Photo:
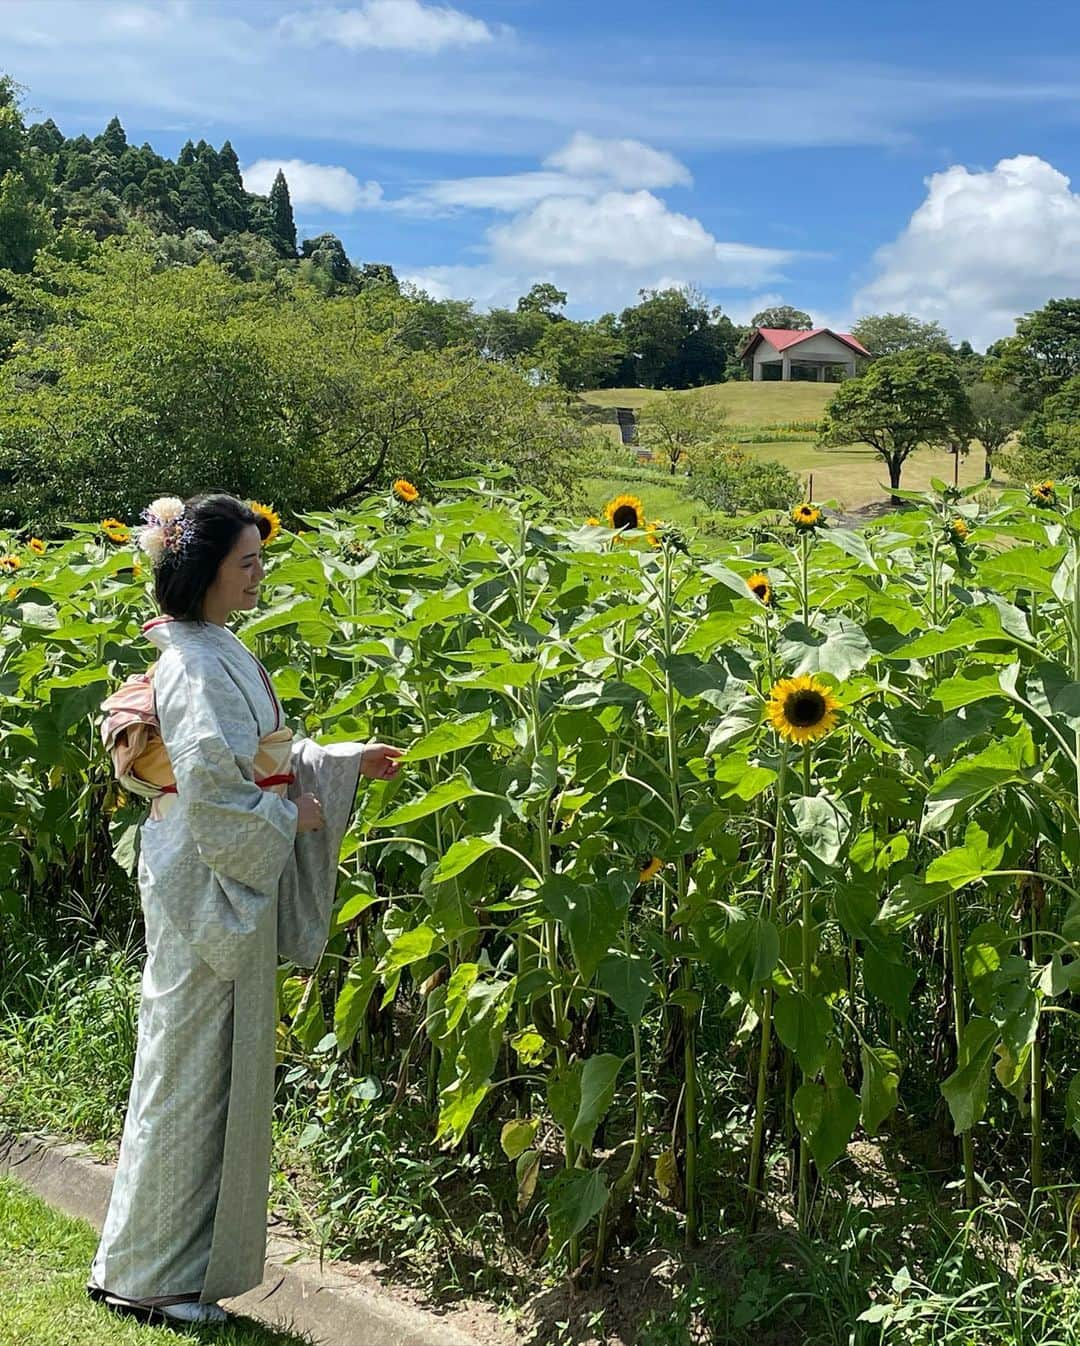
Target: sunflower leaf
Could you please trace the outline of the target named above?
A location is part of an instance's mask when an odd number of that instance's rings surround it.
[[[801,622],[790,623],[784,630],[779,643],[779,654],[782,661],[795,674],[828,673],[840,680],[845,680],[868,665],[873,653],[870,642],[862,628],[846,618],[839,617],[820,622],[819,629],[812,629]]]

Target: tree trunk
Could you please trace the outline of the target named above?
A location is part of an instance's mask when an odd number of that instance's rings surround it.
[[[890,486],[893,492],[899,489],[903,462],[903,457],[893,454],[886,457],[889,470]],[[894,504],[901,503],[900,498],[893,493],[892,498]]]
[[[984,480],[990,481],[992,477],[992,462],[991,455],[988,451],[985,455],[984,472]]]

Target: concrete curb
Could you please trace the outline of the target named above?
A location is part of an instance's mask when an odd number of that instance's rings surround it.
[[[476,1338],[434,1315],[390,1297],[361,1267],[352,1276],[308,1256],[301,1243],[269,1232],[265,1276],[261,1286],[223,1305],[277,1329],[309,1334],[316,1346],[481,1346]],[[42,1136],[0,1136],[0,1174],[12,1177],[58,1210],[87,1222],[100,1232],[108,1204],[115,1166],[96,1160],[85,1148]],[[512,1334],[505,1335],[508,1346],[516,1339]]]

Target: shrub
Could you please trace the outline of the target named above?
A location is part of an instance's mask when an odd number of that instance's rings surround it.
[[[776,460],[759,460],[736,446],[701,447],[690,454],[691,466],[688,482],[689,492],[712,509],[728,513],[754,513],[766,509],[786,509],[802,495],[803,489],[798,476]]]

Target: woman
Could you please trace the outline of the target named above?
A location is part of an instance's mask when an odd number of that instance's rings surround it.
[[[279,956],[311,966],[327,937],[341,840],[348,823],[359,775],[387,779],[398,773],[401,750],[387,745],[293,743],[267,672],[225,624],[232,613],[255,609],[264,572],[261,549],[270,521],[227,494],[155,501],[139,540],[154,562],[156,599],[162,614],[143,629],[161,654],[152,674],[156,710],[170,777],[141,832],[139,883],[147,943],[134,1074],[111,1202],[87,1287],[89,1295],[145,1319],[219,1323],[227,1317],[215,1300],[241,1294],[263,1280],[275,1054],[276,970]]]

